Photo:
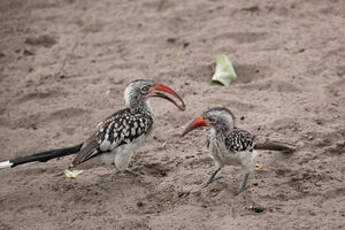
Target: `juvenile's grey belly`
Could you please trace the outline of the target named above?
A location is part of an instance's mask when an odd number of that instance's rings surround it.
[[[230,152],[227,150],[223,144],[217,144],[217,142],[212,142],[209,147],[211,153],[211,157],[215,160],[222,165],[242,165],[241,152],[236,153]]]

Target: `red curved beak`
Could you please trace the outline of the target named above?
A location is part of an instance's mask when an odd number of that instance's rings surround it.
[[[160,84],[156,84],[153,89],[152,93],[149,95],[152,97],[159,97],[167,100],[174,104],[176,107],[183,111],[185,110],[185,104],[183,100],[175,91],[164,85]],[[177,98],[181,103],[182,104],[179,104],[171,98],[160,92],[165,92]]]
[[[195,129],[200,127],[207,126],[207,124],[203,118],[201,117],[197,117],[199,118],[196,118],[193,122],[188,125],[181,135],[181,137],[185,136],[186,134]]]

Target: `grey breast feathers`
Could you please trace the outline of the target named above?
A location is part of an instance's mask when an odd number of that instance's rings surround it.
[[[109,152],[120,146],[124,144],[129,144],[135,139],[143,135],[147,135],[151,131],[153,122],[152,118],[148,114],[144,113],[132,113],[130,109],[127,108],[119,111],[110,116],[104,121],[99,124],[97,132],[88,139],[83,146],[81,150],[72,163],[72,166],[75,166],[92,158],[104,152]]]
[[[253,151],[255,144],[255,137],[247,131],[235,128],[227,132],[225,136],[225,145],[228,150],[232,152],[249,151]]]

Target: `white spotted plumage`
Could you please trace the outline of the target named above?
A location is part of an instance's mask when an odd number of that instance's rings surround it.
[[[107,118],[97,126],[97,130],[83,145],[81,150],[72,162],[71,167],[78,165],[94,157],[101,155],[106,162],[114,163],[117,168],[121,170],[127,169],[130,160],[134,150],[139,147],[150,133],[153,126],[153,114],[146,98],[155,97],[160,97],[171,102],[181,110],[185,110],[185,105],[182,99],[172,90],[166,86],[159,84],[157,84],[150,80],[145,80],[139,79],[128,84],[125,90],[124,96],[126,108],[115,113]],[[182,105],[178,105],[174,100],[158,91],[167,92],[180,100]]]
[[[254,159],[257,154],[254,148],[255,145],[254,136],[248,132],[235,127],[235,118],[231,111],[223,107],[215,107],[203,113],[202,116],[194,120],[186,129],[183,134],[184,135],[195,128],[205,126],[210,126],[211,129],[207,138],[207,147],[209,148],[211,156],[217,165],[217,169],[211,175],[203,187],[206,187],[215,180],[216,174],[226,165],[237,165],[242,166],[246,171],[244,181],[240,189],[236,194],[243,192],[246,188],[247,181],[250,173],[254,168]]]
[[[144,100],[140,98],[136,89],[134,86],[139,82],[135,82],[133,87],[130,83],[125,92],[125,101],[127,108],[119,111],[115,113],[97,125],[97,132],[88,139],[77,156],[72,162],[71,167],[73,167],[81,163],[99,155],[103,155],[103,160],[107,163],[114,163],[118,169],[122,170],[128,167],[128,164],[134,150],[139,147],[150,133],[153,125],[153,115],[149,106]],[[146,81],[145,84],[151,85],[155,84],[151,81]]]
[[[77,156],[74,161],[74,164],[78,164],[82,162],[90,159],[100,154],[107,153],[103,159],[109,162],[109,154],[113,156],[111,161],[114,162],[116,167],[121,169],[125,167],[116,162],[116,154],[122,155],[122,154],[133,154],[128,152],[138,147],[149,134],[152,130],[153,120],[150,112],[146,110],[139,112],[134,112],[128,108],[114,114],[103,122],[98,129],[94,137],[98,144],[92,151],[89,150],[85,153]],[[137,124],[139,122],[145,125],[142,130]],[[117,160],[119,162],[124,162],[124,160]],[[124,159],[123,155],[119,158]],[[132,157],[128,157],[129,160]]]
[[[208,147],[210,151],[212,157],[215,161],[217,163],[217,167],[222,167],[225,165],[231,165],[240,166],[244,168],[248,173],[254,169],[255,164],[254,160],[257,154],[255,153],[254,146],[255,145],[254,138],[251,134],[244,130],[239,129],[235,128],[234,129],[218,130],[212,128],[208,136]]]

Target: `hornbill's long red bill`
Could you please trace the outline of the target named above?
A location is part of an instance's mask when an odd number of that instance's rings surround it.
[[[199,127],[207,126],[207,124],[203,118],[201,117],[199,117],[194,120],[194,121],[189,124],[181,135],[181,137],[185,136],[186,134],[195,129]]]
[[[78,145],[70,147],[63,148],[50,150],[37,153],[27,156],[17,158],[10,160],[0,162],[0,169],[8,168],[12,168],[22,164],[32,163],[39,162],[46,162],[52,159],[78,153],[83,145],[83,143]],[[148,97],[159,97],[167,100],[174,104],[178,108],[183,111],[185,110],[185,104],[183,100],[175,91],[164,85],[160,84],[156,84],[148,95]],[[164,92],[171,95],[178,99],[181,103],[177,103],[176,101],[165,94],[162,93]]]
[[[178,108],[183,111],[185,110],[185,104],[183,100],[175,91],[164,85],[160,84],[156,84],[151,93],[149,96],[152,97],[159,97],[167,100],[171,102]],[[181,103],[182,104],[179,104],[173,100],[173,99],[162,93],[160,92],[165,92],[177,98]]]

